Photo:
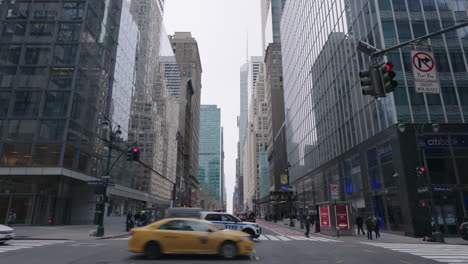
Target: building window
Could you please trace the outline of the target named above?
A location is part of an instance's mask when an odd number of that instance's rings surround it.
[[[44,106],[44,115],[47,116],[66,116],[67,114],[69,103],[69,99],[70,93],[68,92],[50,92],[46,93],[46,100]]]
[[[84,5],[86,3],[81,3],[83,2],[79,3],[64,3],[63,5],[62,18],[68,20],[78,20],[82,18],[83,17]]]
[[[54,28],[54,24],[52,23],[31,23],[30,26],[30,36],[51,36]]]
[[[5,23],[3,29],[2,36],[23,36],[25,35],[26,27],[26,22],[17,22],[13,23]]]
[[[37,121],[35,120],[9,120],[8,123],[8,139],[27,140],[32,140],[36,131],[36,127]]]
[[[434,0],[422,0],[422,4],[423,4],[424,11],[436,11],[436,8]]]
[[[21,52],[21,48],[20,46],[6,45],[0,45],[0,63],[3,64],[18,64]]]
[[[81,28],[81,23],[61,23],[59,27],[58,35],[57,37],[58,41],[67,41],[69,42],[74,41],[78,41],[79,39]]]
[[[29,11],[29,3],[19,2],[20,3],[15,3],[15,1],[10,1],[9,7],[8,9],[6,18],[15,19],[25,19],[28,17]]]
[[[31,144],[19,144],[15,143],[17,144],[4,144],[3,153],[1,161],[2,166],[25,166],[29,164],[29,161],[31,157]]]
[[[49,48],[37,47],[27,47],[26,50],[24,58],[24,63],[27,64],[32,64],[36,65],[40,64],[45,65],[43,64],[48,64],[49,54]]]
[[[40,104],[41,92],[19,91],[15,93],[15,99],[13,109],[13,115],[16,116],[36,116],[38,112],[39,102]]]
[[[33,166],[55,166],[59,164],[60,157],[61,151],[61,144],[39,144],[35,146],[34,151]]]
[[[41,122],[39,134],[39,139],[44,140],[61,140],[63,136],[65,124],[65,120],[55,119],[51,120],[42,120]]]
[[[9,92],[0,92],[0,117],[4,117],[7,115],[9,104],[11,97],[11,92],[7,91]],[[1,134],[1,129],[0,131],[0,136]]]
[[[77,53],[77,45],[58,45],[55,47],[54,58],[54,64],[75,64]]]
[[[74,68],[58,68],[56,67],[51,70],[51,74],[50,81],[48,87],[50,89],[71,89],[72,87],[73,76],[74,72]]]

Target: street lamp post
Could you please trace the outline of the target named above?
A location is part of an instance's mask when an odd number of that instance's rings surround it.
[[[107,200],[107,188],[108,186],[111,167],[111,161],[112,147],[116,138],[120,137],[122,134],[119,124],[114,132],[114,130],[110,121],[107,120],[102,123],[102,128],[104,131],[108,131],[109,135],[108,146],[108,150],[107,163],[105,173],[106,178],[105,178],[103,191],[102,198],[103,196],[102,203],[99,218],[99,224],[96,232],[96,236],[100,237],[104,236],[104,227],[103,223],[104,221],[105,207]]]
[[[290,193],[289,188],[287,189],[288,193],[289,207],[290,211],[289,213],[290,217],[290,221],[289,223],[290,227],[294,227],[295,226],[292,218],[293,216],[293,207],[292,198],[293,198],[291,194]],[[288,176],[288,188],[290,185],[290,180],[289,169],[291,166],[289,162],[288,162],[285,168],[285,171]]]
[[[419,131],[415,123],[413,126],[415,133],[417,148],[419,163],[420,165],[422,162],[424,170],[423,179],[425,183],[428,187],[428,192],[430,201],[429,208],[431,219],[431,231],[432,229],[432,218],[435,222],[435,228],[434,237],[437,242],[445,243],[443,233],[440,232],[440,228],[438,218],[438,214],[434,207],[435,203],[434,202],[434,190],[429,172],[425,151],[424,149],[425,145],[420,143],[420,135],[424,135],[424,128],[426,124],[432,124],[432,128],[433,132],[437,133],[440,128],[439,124],[429,121],[422,124],[422,125]],[[397,125],[400,132],[404,133],[406,129],[406,124],[401,123]]]

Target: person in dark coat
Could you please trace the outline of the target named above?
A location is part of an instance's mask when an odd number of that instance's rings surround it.
[[[127,214],[126,223],[126,230],[127,232],[134,227],[134,223],[132,214],[130,212]]]
[[[374,228],[375,236],[376,240],[378,238],[380,238],[379,227],[379,221],[377,217],[374,217]]]
[[[308,214],[305,218],[304,222],[306,230],[305,235],[307,237],[309,237],[310,230],[310,226],[311,222],[310,217]]]
[[[372,240],[372,232],[374,229],[374,222],[372,216],[370,216],[365,220],[367,221],[365,221],[368,233],[367,236],[368,239]]]
[[[359,215],[356,219],[356,224],[358,228],[358,235],[360,235],[361,231],[364,236],[365,234],[363,227],[364,222],[362,217],[360,216]]]

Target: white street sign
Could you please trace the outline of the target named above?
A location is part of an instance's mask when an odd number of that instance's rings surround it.
[[[429,93],[436,94],[440,93],[440,86],[437,73],[433,52],[425,51],[420,51],[412,50],[411,53],[413,74],[416,93]]]
[[[331,194],[332,196],[336,195],[337,197],[339,194],[339,189],[337,184],[330,184],[330,188]]]

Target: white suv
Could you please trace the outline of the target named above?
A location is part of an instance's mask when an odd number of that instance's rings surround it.
[[[250,234],[254,238],[258,238],[261,234],[261,229],[259,225],[254,223],[248,222],[243,222],[238,218],[232,215],[227,213],[219,212],[203,211],[205,212],[200,212],[200,218],[210,222],[220,229],[228,229],[240,231]]]

